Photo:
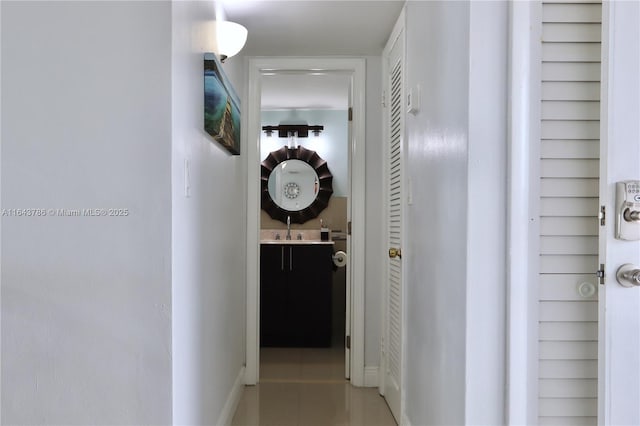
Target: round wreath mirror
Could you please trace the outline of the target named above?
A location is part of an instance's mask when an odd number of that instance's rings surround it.
[[[325,161],[316,152],[303,147],[291,148],[285,146],[279,150],[271,152],[261,164],[261,205],[271,218],[285,222],[289,216],[292,223],[303,223],[318,216],[327,206],[332,192],[332,181],[333,177]]]

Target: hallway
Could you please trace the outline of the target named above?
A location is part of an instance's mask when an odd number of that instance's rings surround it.
[[[256,426],[260,425],[297,426],[363,425],[396,426],[395,422],[384,400],[378,393],[378,388],[357,388],[352,386],[344,378],[344,349],[333,348],[261,348],[261,383],[256,386],[246,386],[232,422],[232,426]]]

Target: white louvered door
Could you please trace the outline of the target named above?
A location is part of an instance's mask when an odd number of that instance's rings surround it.
[[[539,350],[538,413],[540,425],[595,425],[597,421],[598,349],[598,282],[594,272],[598,269],[598,196],[599,166],[601,4],[542,0],[542,23],[540,180],[540,241],[539,300]]]
[[[387,120],[387,189],[387,242],[389,250],[386,284],[386,320],[385,353],[386,361],[384,383],[384,395],[397,423],[401,423],[402,346],[403,335],[402,330],[403,302],[402,259],[401,249],[402,245],[403,198],[402,181],[404,123],[403,58],[404,54],[403,31],[395,40],[388,57],[388,75],[386,108]]]

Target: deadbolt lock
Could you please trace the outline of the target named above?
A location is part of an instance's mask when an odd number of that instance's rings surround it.
[[[393,258],[391,259],[398,257],[398,258],[402,258],[401,248],[390,248],[388,254],[389,252],[389,258]]]
[[[640,181],[624,181],[616,183],[616,229],[615,238],[627,241],[636,241],[640,240]]]

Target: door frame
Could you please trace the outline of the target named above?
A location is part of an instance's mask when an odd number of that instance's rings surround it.
[[[406,142],[404,101],[406,94],[406,8],[403,8],[388,39],[382,54],[382,84],[384,96],[382,125],[383,129],[383,144],[382,167],[384,178],[384,212],[385,236],[384,243],[385,250],[390,247],[388,226],[389,220],[389,194],[390,166],[389,156],[390,146],[390,130],[389,123],[391,98],[389,81],[392,68],[390,64],[391,54],[395,46],[401,43],[401,65],[402,69],[401,82],[401,137],[400,146],[401,168],[406,165],[406,151],[404,146]],[[382,334],[380,349],[379,383],[378,388],[380,394],[390,403],[386,394],[389,340],[389,287],[389,261],[385,254],[382,294],[381,314]],[[399,414],[397,420],[399,424],[410,424],[405,415],[404,403],[405,363],[405,349],[406,343],[405,326],[404,273],[401,277],[401,305],[400,327],[401,331],[400,388]],[[402,222],[406,223],[405,193],[406,189],[405,170],[401,169],[401,203],[402,208],[401,217]],[[406,233],[403,225],[401,229],[401,242],[406,242]]]
[[[507,337],[505,422],[510,425],[536,424],[538,420],[538,296],[536,283],[538,278],[539,265],[538,254],[540,178],[538,144],[530,142],[540,139],[540,98],[541,72],[538,65],[541,58],[541,1],[523,2],[509,2],[508,93],[509,92],[508,116],[507,225]]]
[[[638,59],[637,25],[640,20],[640,7],[635,3],[620,3],[612,1],[602,3],[602,34],[600,157],[600,206],[605,207],[604,226],[600,225],[599,246],[599,264],[604,265],[604,280],[599,287],[598,356],[598,425],[623,424],[638,424],[640,417],[637,402],[640,392],[638,388],[640,345],[638,330],[637,312],[640,307],[639,288],[624,288],[617,282],[616,271],[621,264],[629,262],[636,264],[640,256],[640,242],[618,240],[613,237],[617,213],[615,207],[615,182],[628,179],[640,179],[634,158],[640,161],[640,150],[637,145],[640,132],[637,122],[637,113],[640,109],[640,85],[637,80],[637,73],[640,66]]]
[[[364,367],[365,251],[365,113],[366,62],[364,58],[300,57],[255,57],[248,59],[248,76],[247,119],[246,156],[247,178],[247,252],[246,323],[246,355],[245,384],[252,385],[259,383],[259,326],[260,236],[260,167],[261,99],[262,73],[267,72],[313,71],[346,72],[352,74],[352,135],[349,148],[351,157],[351,176],[349,200],[351,216],[351,240],[349,257],[350,271],[351,348],[350,352],[351,370],[351,383],[356,386],[364,386]]]

